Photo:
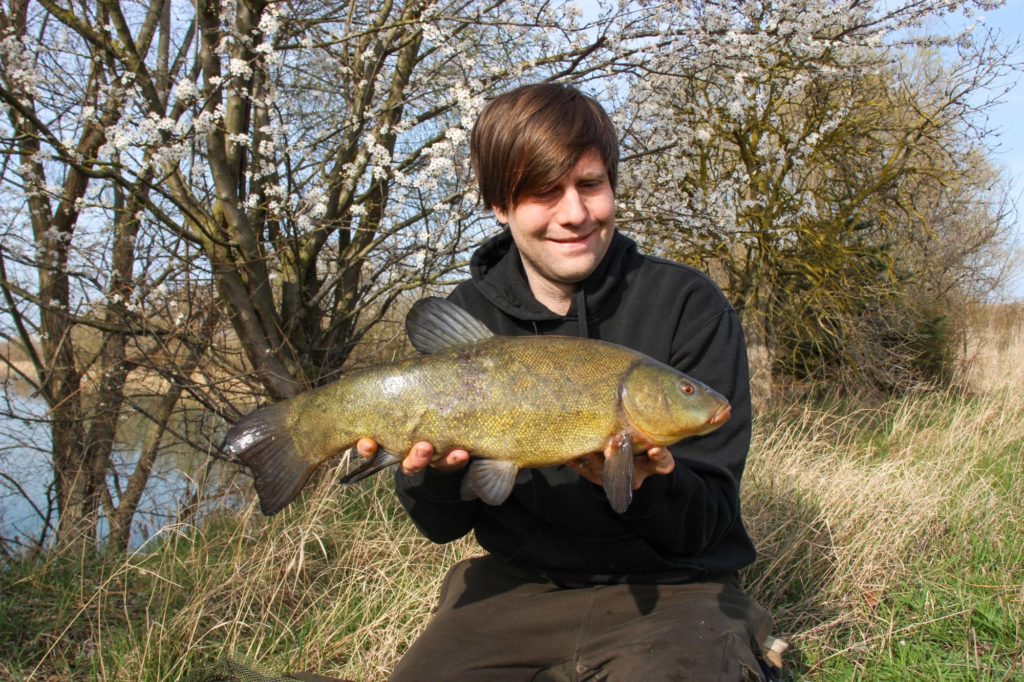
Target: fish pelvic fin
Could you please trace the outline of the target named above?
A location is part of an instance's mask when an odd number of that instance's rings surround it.
[[[319,464],[302,457],[298,452],[287,428],[287,418],[290,406],[290,400],[267,406],[241,418],[228,431],[223,448],[228,455],[240,462],[252,473],[261,511],[264,515],[272,516],[289,504],[297,496]]]
[[[366,478],[388,467],[399,464],[403,458],[398,455],[383,449],[379,448],[372,458],[364,460],[357,454],[354,446],[345,453],[346,474],[339,479],[341,484],[353,484]],[[354,470],[348,471],[353,468],[353,464],[357,465]]]
[[[516,464],[507,461],[483,459],[475,459],[470,463],[468,471],[462,480],[460,492],[461,498],[466,501],[477,498],[490,505],[500,505],[508,498],[512,491],[519,468]]]
[[[614,435],[609,441],[605,450],[605,459],[603,471],[603,487],[612,508],[619,513],[625,512],[631,502],[632,497],[633,459],[633,449],[630,435],[628,431],[623,431]]]
[[[453,347],[481,341],[493,337],[493,333],[477,319],[447,299],[436,297],[426,297],[415,302],[406,317],[406,332],[415,348],[422,353],[430,354]]]

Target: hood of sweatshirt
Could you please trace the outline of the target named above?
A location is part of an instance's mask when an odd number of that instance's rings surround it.
[[[602,312],[612,310],[630,273],[641,266],[642,259],[634,241],[616,231],[607,252],[593,272],[581,282],[575,293],[569,310],[564,316],[550,310],[536,299],[531,290],[523,268],[521,256],[509,231],[506,229],[482,243],[471,259],[471,275],[483,295],[496,307],[516,319],[537,323],[575,321],[579,324],[579,336],[588,337],[589,321],[602,318]]]

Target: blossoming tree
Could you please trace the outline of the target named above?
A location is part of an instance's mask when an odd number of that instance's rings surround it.
[[[949,12],[991,8],[1000,2],[815,0],[796,2],[729,0],[671,7],[660,20],[662,50],[638,68],[640,75],[621,114],[635,161],[626,165],[629,191],[623,198],[623,223],[639,225],[651,244],[715,272],[745,320],[755,371],[766,389],[773,369],[805,373],[826,354],[831,365],[855,369],[854,375],[883,383],[899,378],[896,368],[908,359],[890,339],[900,334],[913,308],[902,307],[885,322],[887,301],[905,298],[910,265],[903,245],[924,240],[935,225],[912,207],[925,182],[983,206],[990,197],[969,187],[961,172],[982,147],[986,132],[980,115],[998,93],[992,86],[1013,67],[1013,52],[973,25],[952,36],[929,31],[927,22]],[[1010,226],[998,213],[988,222],[998,226],[983,242],[991,243]],[[963,252],[958,262],[966,270],[978,264]]]
[[[228,378],[253,381],[248,392],[283,398],[327,379],[343,365],[356,342],[406,290],[434,285],[460,263],[479,232],[466,155],[467,130],[488,94],[527,79],[587,77],[610,60],[604,26],[583,27],[577,16],[524,2],[279,2],[228,0],[82,3],[12,1],[0,14],[3,73],[0,95],[6,108],[4,191],[4,336],[28,358],[26,365],[11,364],[45,399],[51,431],[59,544],[92,543],[102,513],[121,545],[160,443],[159,434],[122,486],[111,456],[129,396],[128,371],[141,367],[162,378],[161,404],[171,410],[184,390],[210,412],[232,417],[252,403],[227,393]],[[213,337],[225,330],[224,314],[237,343]],[[150,413],[162,433],[168,412]]]

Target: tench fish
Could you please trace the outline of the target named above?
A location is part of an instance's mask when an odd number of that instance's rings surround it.
[[[349,466],[357,469],[343,478],[349,484],[398,462],[416,441],[430,441],[439,457],[456,448],[466,449],[472,458],[462,484],[462,496],[494,505],[503,503],[513,489],[519,468],[556,466],[599,451],[606,455],[602,481],[611,507],[621,514],[631,502],[634,453],[712,432],[730,417],[730,404],[711,388],[639,352],[600,340],[555,336],[498,336],[456,305],[442,298],[424,298],[413,305],[406,319],[406,330],[415,348],[425,355],[355,371],[330,384],[261,409],[239,420],[228,432],[224,448],[252,471],[263,514],[273,515],[292,501],[321,463],[348,452]],[[362,437],[371,437],[380,445],[377,454],[367,462],[354,453],[354,444]]]

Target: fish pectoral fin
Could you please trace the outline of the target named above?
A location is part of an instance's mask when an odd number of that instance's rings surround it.
[[[612,508],[619,513],[623,513],[628,507],[632,499],[633,451],[630,434],[625,430],[614,435],[609,441],[605,449],[605,458],[603,473],[603,487]]]
[[[406,318],[406,332],[415,348],[421,353],[430,354],[453,347],[484,340],[495,335],[477,319],[447,299],[436,297],[428,297],[414,302]]]
[[[355,446],[345,451],[345,464],[347,471],[341,478],[339,482],[346,485],[358,482],[390,466],[394,466],[402,461],[402,457],[386,450],[379,448],[371,459],[365,460],[357,454]]]
[[[463,500],[469,500],[477,498],[490,505],[500,505],[508,498],[514,486],[519,467],[514,463],[505,461],[482,459],[475,459],[470,463],[468,472],[463,479],[460,492]]]

